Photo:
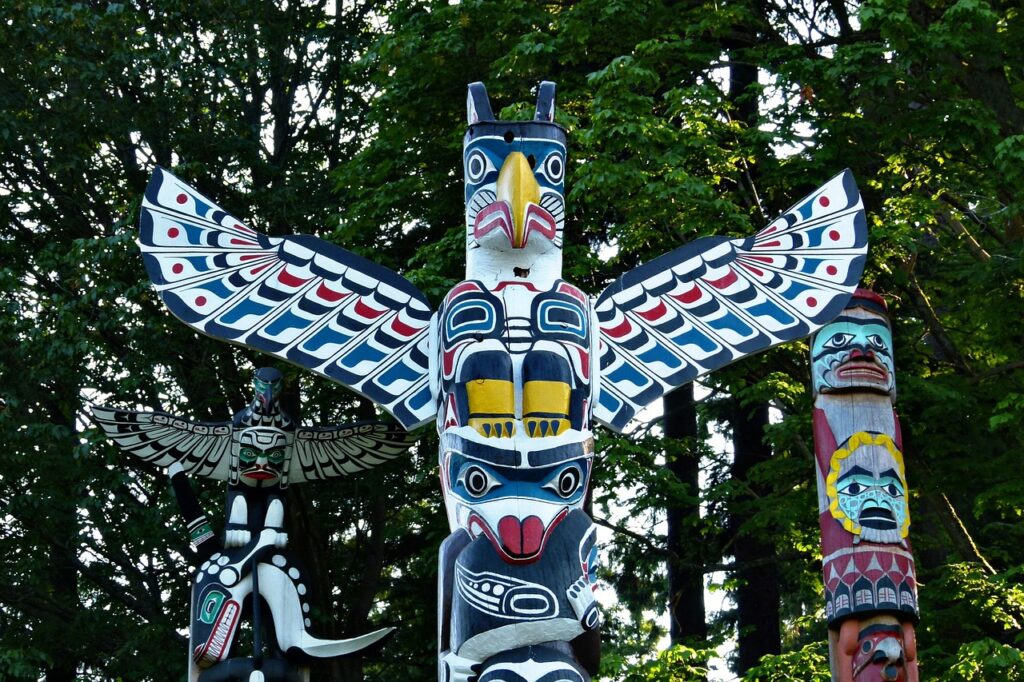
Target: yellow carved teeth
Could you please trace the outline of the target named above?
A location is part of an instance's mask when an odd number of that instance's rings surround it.
[[[491,418],[469,418],[469,425],[486,438],[491,438],[512,437],[515,432],[515,427],[514,423],[511,419]]]
[[[524,425],[527,431],[528,436],[532,438],[537,438],[557,435],[569,429],[570,423],[568,419],[562,418],[539,418],[533,417],[524,419]]]

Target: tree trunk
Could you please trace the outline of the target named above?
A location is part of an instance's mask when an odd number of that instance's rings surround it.
[[[768,405],[764,403],[743,407],[737,403],[733,409],[732,422],[734,449],[733,479],[750,491],[737,497],[731,515],[732,535],[734,539],[735,575],[739,583],[734,596],[737,606],[738,648],[737,674],[741,675],[756,665],[764,655],[781,653],[779,592],[774,543],[771,538],[745,531],[744,527],[755,514],[754,501],[764,493],[763,486],[749,480],[749,473],[757,464],[768,461],[772,451],[765,441],[765,428],[768,423]]]
[[[667,528],[667,547],[670,557],[667,562],[669,597],[670,632],[671,642],[701,648],[706,645],[707,629],[704,596],[703,570],[697,567],[703,565],[702,545],[697,533],[699,524],[699,476],[700,452],[695,446],[698,429],[692,383],[667,394],[664,399],[664,438],[682,440],[682,447],[669,455],[666,467],[686,488],[692,500],[668,505],[666,510]],[[685,561],[676,561],[675,556]]]

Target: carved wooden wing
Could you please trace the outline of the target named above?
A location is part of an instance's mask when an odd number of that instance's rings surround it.
[[[120,449],[158,467],[166,468],[177,461],[189,475],[221,480],[228,480],[232,440],[231,422],[200,423],[187,421],[176,416],[161,412],[133,411],[105,406],[92,406],[91,410],[94,420]]]
[[[358,473],[404,454],[417,439],[398,425],[378,422],[365,422],[320,428],[301,427],[296,431],[295,450],[288,477],[290,482],[296,483],[313,480],[319,480]]]
[[[744,239],[704,238],[681,247],[625,274],[600,295],[595,305],[600,333],[600,392],[594,412],[595,419],[620,432],[638,410],[677,387],[743,357],[809,335],[839,314],[858,284],[867,252],[867,229],[862,203],[852,173],[847,170],[833,178],[754,236]]]
[[[428,385],[427,339],[431,310],[424,295],[403,277],[339,247],[311,236],[267,237],[247,227],[204,196],[163,169],[156,168],[145,194],[140,227],[140,243],[151,280],[172,313],[190,326],[210,336],[268,353],[335,380],[380,404],[409,430],[425,423],[437,414]]]

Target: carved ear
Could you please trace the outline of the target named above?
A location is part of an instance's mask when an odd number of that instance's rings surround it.
[[[471,125],[483,121],[491,121],[495,120],[484,84],[481,82],[475,82],[468,85],[467,106],[467,123]]]
[[[555,92],[556,86],[554,82],[548,81],[542,81],[538,87],[538,94],[536,107],[535,120],[539,121],[554,122],[555,97]]]

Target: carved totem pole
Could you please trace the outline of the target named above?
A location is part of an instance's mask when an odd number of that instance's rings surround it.
[[[600,619],[593,592],[598,563],[594,527],[583,508],[590,484],[594,420],[620,432],[641,408],[679,386],[742,357],[810,334],[841,312],[860,277],[868,244],[862,205],[850,172],[839,174],[756,235],[745,239],[707,238],[682,247],[624,275],[595,299],[561,279],[567,134],[554,120],[554,83],[541,82],[534,121],[495,121],[483,84],[470,84],[464,154],[467,278],[449,292],[434,315],[425,296],[404,278],[327,242],[309,236],[269,237],[254,232],[168,172],[157,168],[145,196],[140,239],[149,273],[170,311],[191,326],[217,338],[259,349],[328,377],[377,402],[411,430],[434,420],[440,435],[440,477],[452,532],[440,552],[438,665],[440,680],[588,680],[598,665]]]
[[[871,291],[859,288],[841,315],[818,332],[812,343],[813,415],[825,591],[833,679],[837,682],[918,682],[914,624],[919,620],[914,562],[908,541],[909,515],[906,478],[899,422],[893,407],[896,392],[891,332],[883,299]]]
[[[311,601],[309,576],[285,548],[288,538],[284,528],[284,504],[287,485],[356,473],[403,454],[413,442],[409,434],[398,426],[371,422],[316,428],[299,427],[279,404],[282,375],[275,369],[264,368],[255,372],[253,402],[226,423],[195,423],[161,412],[136,412],[101,406],[92,407],[93,418],[120,448],[150,464],[167,468],[200,564],[194,576],[190,612],[189,678],[194,682],[230,682],[235,680],[297,682],[305,679],[302,663],[307,657],[326,658],[354,653],[381,639],[393,629],[387,628],[347,640],[322,640],[309,634]],[[227,514],[223,544],[217,539],[188,484],[187,473],[227,482]],[[234,646],[244,611],[250,614],[253,637],[253,656],[241,657]],[[263,629],[272,635],[267,642],[268,656],[264,656]]]

